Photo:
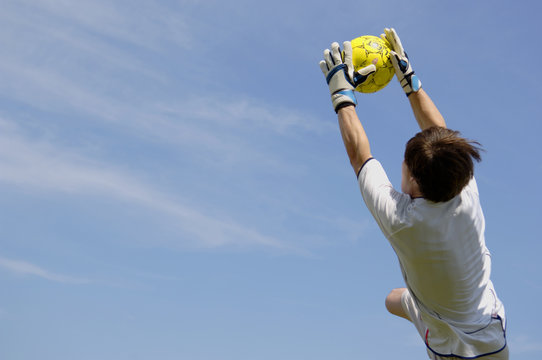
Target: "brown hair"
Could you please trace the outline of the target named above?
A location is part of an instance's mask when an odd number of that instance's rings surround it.
[[[473,159],[479,162],[481,160],[479,143],[460,137],[460,133],[443,127],[433,126],[418,133],[407,142],[404,158],[406,166],[417,183],[421,192],[426,199],[436,202],[445,202],[456,196],[468,184],[474,173]]]

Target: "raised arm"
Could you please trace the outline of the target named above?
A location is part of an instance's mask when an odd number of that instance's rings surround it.
[[[446,127],[445,121],[438,109],[432,101],[428,94],[421,88],[416,92],[412,92],[408,98],[410,102],[413,112],[417,121],[419,125],[422,130],[434,126]]]
[[[352,62],[352,50],[351,43],[347,41],[343,43],[344,53],[344,60],[341,55],[339,44],[335,42],[331,46],[331,50],[327,49],[324,52],[324,59],[320,63],[320,67],[324,75],[329,86],[333,106],[338,115],[339,126],[345,147],[354,171],[358,174],[361,167],[371,156],[369,142],[366,134],[356,113],[355,108],[357,102],[354,92],[355,87],[364,82],[370,74],[376,70],[374,64],[355,72]]]
[[[338,112],[338,118],[341,135],[351,164],[356,174],[358,174],[363,164],[372,157],[368,138],[355,110],[355,106],[350,106],[342,108]]]
[[[390,44],[392,54],[391,59],[394,66],[397,78],[409,100],[416,119],[421,129],[423,130],[432,126],[446,127],[444,119],[439,111],[426,92],[422,88],[421,82],[415,74],[408,57],[403,47],[400,39],[396,32],[393,28],[389,29],[385,28],[385,33],[380,36]]]

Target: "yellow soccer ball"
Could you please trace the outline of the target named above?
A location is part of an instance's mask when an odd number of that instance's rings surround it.
[[[376,36],[367,35],[356,38],[351,41],[353,53],[353,63],[355,71],[372,64],[376,65],[376,72],[368,76],[367,80],[354,90],[364,93],[371,93],[383,89],[391,80],[394,76],[395,72],[391,59],[390,46],[388,42]]]

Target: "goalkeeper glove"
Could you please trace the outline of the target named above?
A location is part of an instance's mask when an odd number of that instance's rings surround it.
[[[357,105],[357,101],[354,93],[354,89],[366,80],[368,76],[376,71],[375,65],[370,65],[355,72],[352,60],[352,47],[349,41],[343,42],[344,54],[344,61],[341,55],[339,44],[335,42],[331,44],[331,50],[327,49],[324,52],[324,59],[319,64],[329,86],[332,103],[336,113],[340,108],[351,105]]]
[[[408,57],[396,32],[393,28],[389,29],[387,28],[384,30],[385,34],[381,34],[381,38],[388,42],[391,46],[392,62],[395,69],[396,75],[406,95],[409,96],[413,92],[417,92],[422,86],[421,82],[413,70]]]

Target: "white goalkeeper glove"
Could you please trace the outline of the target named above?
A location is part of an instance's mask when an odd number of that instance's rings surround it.
[[[375,65],[370,65],[355,72],[352,60],[352,47],[349,41],[343,42],[344,54],[344,62],[343,60],[338,42],[331,43],[331,50],[327,49],[324,52],[324,59],[319,64],[329,86],[332,102],[335,112],[337,112],[340,108],[351,105],[357,105],[357,101],[354,93],[354,89],[366,80],[368,76],[376,71]]]
[[[393,28],[389,29],[385,27],[385,34],[381,34],[381,38],[388,42],[391,46],[391,59],[398,79],[406,95],[408,96],[412,94],[412,92],[417,92],[422,86],[421,82],[415,74],[409,61],[408,57],[396,32]]]

